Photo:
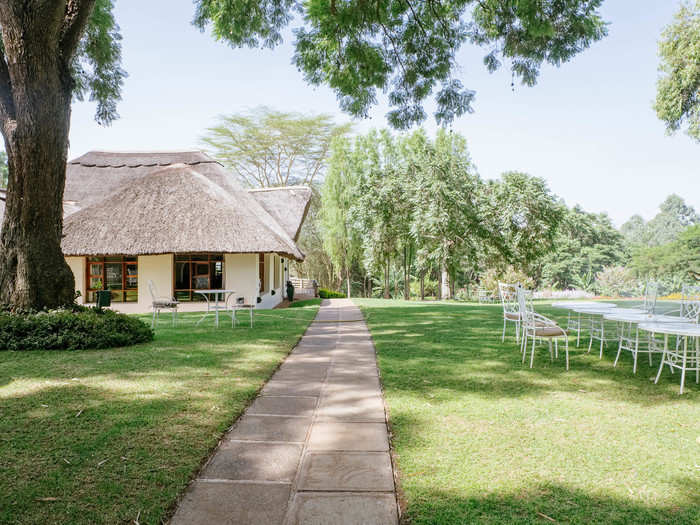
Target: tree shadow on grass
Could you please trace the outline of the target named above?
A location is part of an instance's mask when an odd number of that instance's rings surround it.
[[[597,350],[587,354],[588,340],[577,349],[574,338],[570,338],[570,371],[565,370],[564,345],[559,344],[559,358],[551,362],[547,345],[536,344],[534,368],[529,369],[530,347],[523,365],[519,346],[514,339],[514,324],[508,324],[505,344],[501,342],[503,324],[500,306],[470,306],[420,305],[405,307],[393,305],[386,307],[371,306],[364,309],[377,350],[384,380],[390,387],[425,393],[434,391],[437,387],[471,393],[488,398],[537,396],[552,392],[587,393],[646,406],[678,401],[679,374],[670,374],[666,369],[658,385],[650,381],[658,371],[659,356],[654,356],[654,364],[651,368],[643,355],[636,375],[631,372],[632,357],[628,352],[623,352],[617,367],[612,367],[617,347],[614,343],[607,344],[603,359],[599,361]],[[680,398],[681,403],[696,403],[700,388],[695,386],[693,373],[686,378],[687,394]],[[565,324],[560,312],[542,309],[546,313]]]
[[[550,483],[539,484],[511,492],[495,492],[476,495],[463,495],[456,491],[426,486],[415,487],[413,497],[421,503],[408,508],[404,521],[413,525],[430,524],[450,525],[455,524],[536,524],[558,523],[577,525],[599,524],[603,525],[620,524],[661,524],[686,525],[697,524],[700,513],[700,485],[697,481],[684,478],[678,481],[684,488],[684,504],[669,506],[659,506],[634,499],[625,499],[598,493],[592,493],[560,484]]]

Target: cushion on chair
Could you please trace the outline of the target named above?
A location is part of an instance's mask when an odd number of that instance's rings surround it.
[[[545,326],[541,327],[537,327],[534,334],[538,337],[547,337],[560,336],[564,336],[567,334],[558,326]]]
[[[520,315],[516,313],[506,312],[505,311],[504,315],[506,319],[513,320],[520,320]]]
[[[157,300],[153,302],[153,307],[168,308],[173,308],[177,307],[179,303],[177,301]]]

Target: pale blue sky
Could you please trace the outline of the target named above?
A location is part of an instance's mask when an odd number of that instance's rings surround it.
[[[591,212],[607,211],[618,226],[635,212],[650,219],[665,196],[675,191],[700,211],[700,147],[683,134],[668,138],[652,110],[657,74],[656,44],[661,30],[670,20],[679,3],[674,0],[605,0],[602,13],[611,24],[609,36],[558,69],[545,66],[537,86],[511,89],[508,69],[490,75],[481,64],[482,50],[466,46],[460,54],[458,75],[466,86],[476,91],[475,113],[460,118],[452,128],[466,136],[473,159],[482,177],[493,178],[508,170],[521,170],[547,179],[551,189],[571,205],[578,203]],[[190,1],[156,0],[143,1],[117,1],[116,16],[123,34],[123,64],[129,74],[119,108],[121,118],[108,128],[101,128],[93,121],[94,105],[86,102],[73,105],[70,158],[92,149],[131,150],[196,148],[206,127],[213,124],[218,114],[237,112],[263,104],[281,110],[332,113],[340,121],[350,120],[337,107],[335,96],[329,89],[309,87],[291,63],[291,38],[274,50],[231,49],[190,26],[194,8]],[[356,122],[357,131],[385,126],[386,105],[379,105],[369,119]],[[435,126],[432,117],[425,125],[431,131]]]

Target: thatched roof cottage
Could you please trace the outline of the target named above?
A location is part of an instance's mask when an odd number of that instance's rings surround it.
[[[308,187],[290,187],[253,190],[243,189],[236,180],[219,162],[200,151],[170,152],[166,153],[100,152],[94,151],[68,162],[64,198],[64,238],[61,246],[75,277],[76,289],[87,304],[95,301],[95,292],[104,287],[112,291],[113,306],[126,312],[148,311],[152,302],[147,282],[154,281],[160,295],[173,296],[179,301],[191,302],[203,300],[197,289],[235,289],[237,296],[261,297],[259,307],[270,308],[281,302],[288,274],[288,259],[303,260],[304,255],[296,244],[312,196]]]

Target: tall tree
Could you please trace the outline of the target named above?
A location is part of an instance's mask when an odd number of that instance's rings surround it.
[[[0,302],[26,307],[54,306],[71,303],[74,297],[74,278],[61,253],[62,213],[71,100],[88,95],[97,102],[96,121],[107,124],[117,116],[115,104],[125,75],[120,66],[120,34],[112,14],[112,0],[53,0],[55,1],[0,2],[0,26],[2,33],[0,65],[0,121],[9,168],[5,214],[0,241]]]
[[[300,184],[311,185],[322,177],[332,140],[336,137],[345,135],[350,129],[350,124],[336,125],[330,115],[304,115],[296,113],[276,111],[266,107],[260,107],[249,112],[219,117],[219,124],[208,129],[202,141],[215,157],[220,160],[235,173],[247,187],[267,187]]]
[[[394,127],[406,128],[425,119],[422,103],[434,93],[437,122],[446,123],[470,110],[474,94],[453,76],[457,51],[466,41],[487,48],[486,65],[491,71],[507,60],[515,74],[526,84],[533,85],[542,63],[561,64],[606,34],[606,26],[597,12],[603,0],[460,0],[456,2],[379,0],[370,7],[365,0],[334,1],[320,0],[195,0],[195,25],[233,46],[274,46],[281,41],[281,30],[294,19],[302,25],[296,29],[295,62],[309,83],[329,85],[337,94],[341,108],[355,116],[365,116],[381,90],[387,92],[392,110],[387,117]],[[120,64],[119,30],[112,16],[112,0],[28,0],[0,2],[1,51],[0,64],[0,124],[10,165],[5,218],[0,243],[0,302],[29,307],[54,306],[72,301],[74,279],[61,253],[62,207],[71,100],[87,94],[97,102],[97,120],[106,124],[116,116],[116,105],[124,75]]]
[[[659,46],[659,55],[661,60],[659,68],[661,75],[657,82],[657,94],[654,106],[658,117],[666,124],[667,133],[674,133],[685,125],[687,135],[700,144],[700,0],[683,3],[671,24],[663,31]]]
[[[323,234],[323,244],[335,266],[341,278],[345,280],[348,297],[351,297],[352,290],[351,277],[352,266],[358,259],[361,252],[360,237],[354,226],[351,214],[352,204],[356,197],[355,192],[364,161],[361,148],[353,148],[351,142],[345,138],[337,138],[333,142],[328,171],[322,191],[321,226]]]
[[[676,240],[679,234],[689,226],[700,224],[700,215],[696,211],[693,206],[686,204],[683,198],[675,194],[671,194],[659,206],[660,211],[649,221],[645,222],[641,216],[635,215],[622,225],[620,230],[631,245],[658,246],[666,244]]]

